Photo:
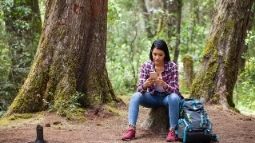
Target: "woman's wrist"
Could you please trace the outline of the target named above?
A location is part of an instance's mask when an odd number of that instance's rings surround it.
[[[147,87],[143,84],[142,87],[143,90],[146,90]]]
[[[168,84],[165,83],[163,86],[164,89],[166,90],[168,88]]]

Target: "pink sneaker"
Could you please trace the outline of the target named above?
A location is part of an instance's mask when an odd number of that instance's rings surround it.
[[[179,141],[178,140],[178,139],[176,135],[174,130],[170,130],[168,133],[167,138],[166,136],[166,141],[169,142]]]
[[[135,138],[135,135],[136,131],[134,129],[130,128],[123,134],[122,139],[122,140],[127,141],[131,140]]]

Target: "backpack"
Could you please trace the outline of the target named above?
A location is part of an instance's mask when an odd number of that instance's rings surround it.
[[[184,99],[181,104],[181,107],[180,118],[178,121],[178,131],[177,129],[178,138],[184,142],[182,143],[206,143],[217,142],[218,140],[216,134],[213,134],[212,129],[212,124],[208,117],[208,116],[201,101],[194,99]]]

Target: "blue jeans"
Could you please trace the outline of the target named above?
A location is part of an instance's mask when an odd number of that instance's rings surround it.
[[[177,125],[179,117],[179,104],[181,100],[181,99],[176,93],[172,93],[168,95],[164,94],[157,93],[156,95],[152,95],[150,92],[146,92],[143,94],[139,92],[136,92],[131,98],[129,105],[128,117],[129,125],[135,126],[137,121],[139,109],[139,105],[141,105],[148,108],[153,108],[161,106],[165,106],[168,108],[169,124],[171,129],[175,129]]]

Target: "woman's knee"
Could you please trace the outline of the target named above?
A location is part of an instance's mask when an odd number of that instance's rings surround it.
[[[131,98],[131,101],[134,102],[140,102],[141,96],[142,98],[142,93],[138,92],[136,92],[136,94],[135,92]]]
[[[175,93],[170,93],[172,94],[168,95],[168,101],[171,102],[179,102],[180,100],[180,99],[179,95]]]

